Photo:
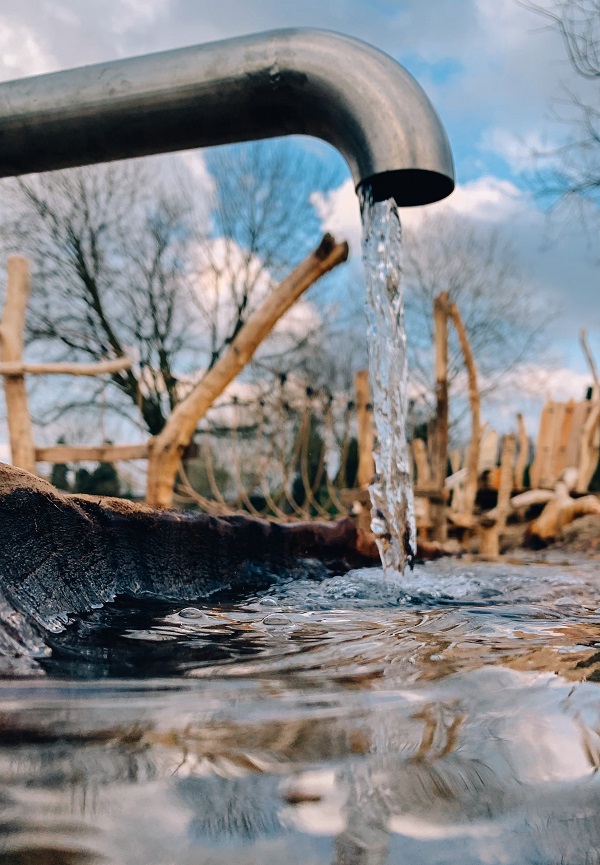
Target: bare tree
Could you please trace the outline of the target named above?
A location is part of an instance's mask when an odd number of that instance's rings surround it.
[[[600,205],[600,0],[558,0],[549,6],[541,6],[531,0],[518,0],[521,5],[536,12],[550,21],[562,37],[571,66],[581,77],[592,84],[592,98],[584,98],[565,87],[564,96],[553,105],[554,119],[565,126],[567,133],[562,144],[535,152],[539,166],[532,179],[535,190],[553,206],[558,203],[577,205],[587,215],[599,213]]]
[[[28,322],[28,339],[33,350],[61,359],[96,359],[130,354],[135,361],[133,369],[112,375],[107,406],[141,424],[150,434],[158,435],[177,402],[202,370],[212,369],[264,296],[305,257],[320,236],[320,225],[310,201],[311,192],[329,182],[318,159],[290,144],[277,142],[216,150],[206,156],[214,184],[210,226],[198,219],[193,194],[183,183],[164,182],[154,163],[134,162],[71,170],[22,179],[3,185],[9,204],[2,228],[5,248],[26,253],[33,263],[34,288]],[[313,350],[321,320],[308,305],[304,310],[309,319],[274,331],[258,358],[258,363],[273,369],[301,362],[302,355]],[[53,406],[41,418],[51,422],[70,410],[78,412],[98,406],[100,385],[69,389],[70,396],[52,393]]]
[[[11,226],[12,242],[32,259],[35,282],[27,321],[29,342],[55,357],[96,360],[135,353],[136,368],[112,375],[113,389],[139,412],[147,429],[154,434],[162,428],[167,413],[176,401],[176,377],[172,367],[185,345],[190,326],[180,302],[189,229],[185,201],[168,195],[156,185],[151,194],[149,180],[140,164],[121,164],[47,174],[15,181],[9,191],[15,217]],[[87,400],[76,393],[73,406],[79,409],[98,395],[87,390]],[[55,409],[63,412],[69,404],[59,398]]]
[[[506,375],[531,358],[539,348],[541,334],[549,319],[548,309],[543,310],[525,283],[515,252],[510,243],[497,229],[484,227],[448,214],[424,216],[418,228],[407,228],[404,249],[404,276],[406,287],[406,320],[412,392],[416,402],[415,415],[423,417],[431,416],[435,403],[433,367],[433,307],[435,296],[448,291],[449,303],[455,303],[460,311],[479,373],[482,396],[497,389]],[[448,384],[454,388],[465,367],[460,346],[451,330],[448,366]],[[454,407],[462,403],[453,400]]]

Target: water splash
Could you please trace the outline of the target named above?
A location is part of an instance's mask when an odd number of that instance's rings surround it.
[[[363,232],[363,258],[367,282],[366,305],[368,324],[369,364],[377,438],[375,452],[376,476],[370,488],[372,507],[372,526],[385,572],[403,572],[406,563],[412,566],[416,549],[416,536],[411,469],[406,438],[406,420],[408,408],[408,373],[404,322],[403,289],[401,279],[401,227],[397,209],[393,200],[373,202],[368,189],[361,197]]]

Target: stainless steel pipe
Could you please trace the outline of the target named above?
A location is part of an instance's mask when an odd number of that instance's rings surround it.
[[[429,100],[414,78],[390,57],[358,40],[328,32],[308,30],[283,30],[28,78],[0,84],[0,177],[49,170],[184,149],[295,134],[317,136],[340,150],[350,167],[356,187],[369,185],[376,200],[394,197],[400,206],[424,204],[446,197],[454,187],[453,160],[446,133]]]

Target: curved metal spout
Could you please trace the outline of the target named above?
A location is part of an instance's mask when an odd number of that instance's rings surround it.
[[[400,206],[431,203],[448,195],[454,187],[453,158],[443,126],[422,89],[407,71],[386,55],[357,40],[327,32],[308,30],[283,30],[8,82],[0,85],[0,176],[8,176],[192,148],[293,134],[316,136],[334,145],[348,161],[356,186],[369,186],[375,200],[394,197]]]

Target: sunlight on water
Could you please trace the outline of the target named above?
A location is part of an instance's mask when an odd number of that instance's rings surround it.
[[[376,476],[370,490],[372,505],[372,529],[375,534],[385,572],[403,572],[406,564],[412,564],[416,546],[411,467],[406,440],[406,422],[408,407],[408,375],[401,275],[401,228],[396,205],[392,200],[374,203],[366,192],[361,199],[363,230],[363,256],[366,278],[366,305],[368,321],[369,364],[377,439],[375,451]]]

